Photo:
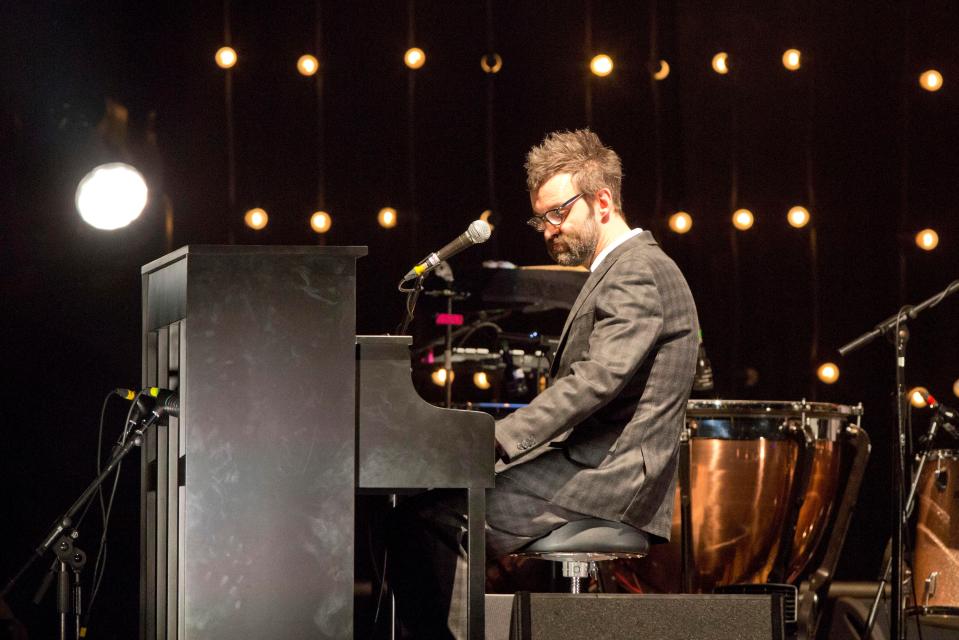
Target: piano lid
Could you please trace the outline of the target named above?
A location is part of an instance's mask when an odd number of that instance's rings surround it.
[[[581,267],[564,267],[556,265],[545,265],[511,269],[503,268],[483,268],[485,280],[481,293],[482,301],[489,306],[505,304],[509,306],[522,305],[524,313],[540,312],[555,309],[570,310],[589,274],[589,271]]]

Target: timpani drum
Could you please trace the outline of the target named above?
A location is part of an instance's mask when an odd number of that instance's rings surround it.
[[[913,571],[915,602],[921,614],[950,616],[959,621],[959,580],[959,450],[939,449],[929,452],[920,476],[918,488],[918,514],[913,562]]]
[[[693,592],[710,592],[719,585],[797,582],[822,540],[837,502],[840,485],[842,435],[852,418],[861,414],[861,408],[822,403],[765,401],[690,400],[686,416],[690,449],[689,480],[691,544],[690,581]],[[629,591],[682,593],[681,522],[680,491],[677,487],[671,543],[652,547],[649,556],[640,560],[622,560],[612,568],[613,578]]]

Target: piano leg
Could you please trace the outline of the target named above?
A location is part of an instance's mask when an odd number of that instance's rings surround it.
[[[467,614],[469,639],[474,640],[485,640],[485,580],[486,576],[485,541],[486,499],[485,488],[467,488],[468,510],[468,606]]]

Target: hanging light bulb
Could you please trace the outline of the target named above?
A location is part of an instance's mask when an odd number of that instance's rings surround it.
[[[438,386],[446,386],[447,370],[441,367],[433,371],[431,375],[431,379],[434,384]],[[451,384],[455,379],[455,373],[452,370],[449,372]]]
[[[735,211],[732,217],[732,221],[735,228],[742,231],[747,230],[753,226],[755,220],[751,211],[747,209],[740,209]]]
[[[332,221],[330,214],[328,212],[320,210],[313,213],[310,219],[311,228],[317,233],[323,234],[329,231],[331,227]]]
[[[801,228],[807,225],[810,220],[810,215],[808,210],[802,206],[794,206],[787,212],[787,220],[789,224],[795,228]]]
[[[915,241],[918,247],[926,251],[931,251],[937,247],[939,242],[939,237],[936,231],[930,228],[927,228],[916,234]]]
[[[919,83],[922,88],[930,92],[935,92],[942,88],[943,82],[943,76],[939,71],[932,69],[923,72],[920,76]]]
[[[593,74],[600,77],[608,76],[612,71],[614,66],[612,58],[606,54],[600,54],[593,57],[590,62],[590,69]]]
[[[826,362],[817,369],[817,376],[819,380],[826,384],[833,384],[839,379],[839,370],[838,366],[830,362]]]
[[[501,70],[503,63],[502,57],[496,53],[488,54],[481,57],[480,65],[483,71],[488,74],[496,74]]]
[[[664,60],[659,60],[659,68],[653,74],[654,79],[659,80],[663,80],[667,78],[670,72],[670,65]]]
[[[300,74],[306,77],[315,75],[319,69],[319,63],[317,58],[310,54],[304,54],[297,60],[297,69]]]
[[[783,53],[782,60],[782,65],[788,70],[795,71],[801,68],[801,52],[796,49],[788,49]]]
[[[223,69],[227,69],[231,68],[236,64],[238,57],[236,52],[232,47],[224,46],[217,50],[215,57],[216,64]]]
[[[909,391],[908,396],[911,405],[916,408],[924,408],[927,406],[926,397],[929,393],[927,388],[919,386]]]
[[[473,382],[476,387],[482,390],[487,390],[491,388],[491,384],[485,371],[479,371],[473,374]]]
[[[411,69],[420,69],[425,63],[426,58],[425,53],[423,50],[417,47],[412,47],[405,52],[404,57],[404,62],[407,67]]]
[[[377,221],[380,226],[387,229],[395,227],[397,223],[397,219],[398,215],[396,210],[391,207],[384,207],[379,210],[377,217]]]
[[[679,211],[670,216],[668,223],[670,229],[675,233],[682,234],[689,232],[692,226],[692,218],[687,212]]]
[[[266,211],[261,208],[254,208],[249,210],[248,210],[244,216],[244,223],[250,228],[254,230],[261,230],[267,226],[269,217]]]
[[[728,59],[728,54],[725,52],[719,52],[713,56],[711,63],[713,70],[720,75],[724,75],[729,72]]]

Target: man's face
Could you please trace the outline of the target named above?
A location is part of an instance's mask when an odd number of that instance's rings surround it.
[[[546,222],[543,234],[549,256],[562,266],[587,266],[594,255],[599,239],[599,227],[594,218],[592,207],[584,197],[578,199],[564,211],[565,218],[559,227]],[[570,174],[564,173],[552,177],[537,190],[531,198],[533,210],[536,215],[543,215],[546,211],[558,207],[578,194]]]

